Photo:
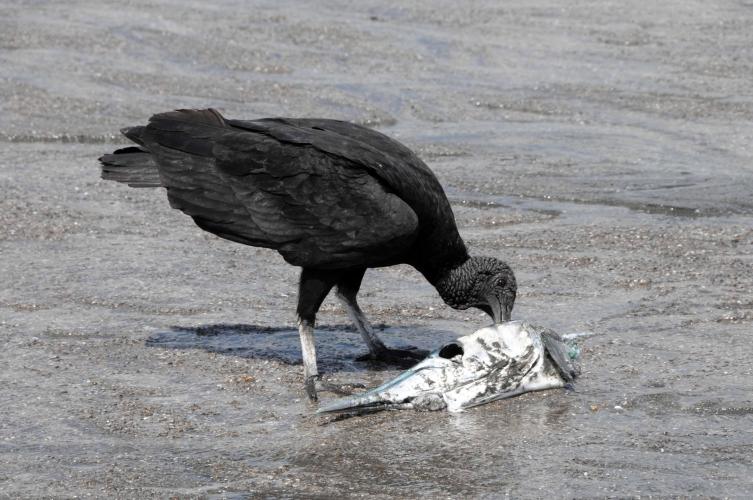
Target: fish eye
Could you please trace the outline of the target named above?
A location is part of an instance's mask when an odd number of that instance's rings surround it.
[[[451,359],[458,355],[462,356],[464,353],[463,348],[459,344],[455,343],[451,343],[442,347],[438,354],[440,358],[441,357],[447,359]]]

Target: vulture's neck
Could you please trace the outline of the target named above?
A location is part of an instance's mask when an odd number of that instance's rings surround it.
[[[428,274],[424,273],[428,280],[437,290],[444,302],[455,309],[466,309],[471,306],[473,302],[472,293],[475,284],[476,272],[474,268],[472,259],[466,257],[466,260],[450,268],[438,270],[437,272]]]

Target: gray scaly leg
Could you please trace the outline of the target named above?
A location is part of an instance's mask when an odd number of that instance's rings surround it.
[[[371,354],[376,354],[387,350],[386,346],[376,334],[373,329],[370,323],[354,299],[350,299],[341,294],[338,289],[338,296],[346,310],[351,320],[354,324],[361,335]]]
[[[386,347],[376,334],[373,328],[358,304],[356,298],[365,269],[345,276],[338,281],[337,290],[337,295],[343,304],[349,316],[361,335],[369,350],[369,355],[359,359],[366,359],[390,362],[402,365],[413,364],[426,356],[428,352],[414,348],[402,349],[393,349]]]
[[[299,318],[298,323],[304,369],[305,390],[310,400],[316,401],[317,397],[315,383],[319,375],[317,367],[317,362],[314,341],[314,322]]]

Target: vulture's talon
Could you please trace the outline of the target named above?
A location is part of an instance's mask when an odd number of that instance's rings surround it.
[[[366,385],[359,383],[346,383],[338,384],[325,381],[320,379],[318,382],[319,391],[326,392],[330,392],[335,394],[348,396],[354,394],[357,389],[366,389]]]
[[[346,383],[338,384],[323,380],[322,375],[315,375],[307,378],[305,382],[305,389],[308,397],[311,402],[318,402],[318,392],[328,392],[343,396],[349,396],[354,394],[359,389],[366,389],[366,385],[359,383]]]

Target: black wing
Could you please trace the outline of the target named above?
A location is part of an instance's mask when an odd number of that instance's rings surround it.
[[[311,147],[331,157],[344,159],[366,170],[386,187],[388,191],[397,194],[414,212],[419,220],[418,234],[410,255],[403,254],[403,258],[422,272],[461,263],[468,258],[466,247],[458,232],[451,207],[438,180],[429,167],[404,145],[372,129],[346,122],[323,119],[268,118],[254,121],[228,120],[232,126],[265,135],[283,144]]]
[[[429,203],[440,202],[445,199],[443,191],[433,172],[409,149],[399,142],[372,129],[344,121],[325,119],[266,118],[252,121],[234,120],[226,121],[233,127],[265,135],[285,144],[313,147],[324,154],[345,159],[351,162],[358,164],[360,168],[369,170],[371,175],[378,178],[391,189],[400,190],[402,196],[410,198],[412,187],[424,188],[417,194],[422,198],[430,197]]]
[[[413,210],[398,196],[385,187],[385,182],[373,174],[371,167],[349,157],[342,150],[337,154],[320,149],[309,142],[281,140],[264,131],[233,126],[214,111],[179,111],[154,116],[142,134],[144,146],[155,155],[162,185],[166,187],[171,205],[190,215],[201,228],[225,238],[247,244],[278,249],[287,261],[295,265],[317,268],[335,268],[378,265],[392,260],[410,246],[417,233],[418,219]]]

